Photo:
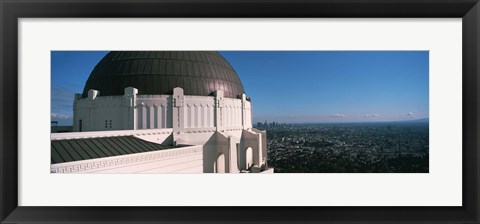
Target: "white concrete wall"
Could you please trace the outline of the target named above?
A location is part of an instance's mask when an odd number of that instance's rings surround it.
[[[172,101],[171,96],[167,95],[138,95],[136,101],[137,103],[135,108],[137,112],[137,125],[136,129],[147,129],[168,128],[172,128],[172,112],[171,107]]]
[[[224,125],[224,127],[242,127],[242,102],[240,99],[224,98],[224,106],[222,109],[222,122]]]
[[[136,172],[140,170],[143,172],[155,172],[160,173],[177,172],[177,167],[185,172],[197,172],[197,165],[201,166],[201,172],[208,173],[215,172],[218,165],[217,159],[220,155],[224,155],[225,161],[224,167],[226,172],[233,173],[237,173],[243,170],[248,170],[247,161],[259,168],[266,162],[266,144],[261,139],[265,139],[265,133],[255,130],[246,130],[240,129],[228,131],[220,132],[215,131],[215,128],[199,128],[195,129],[187,129],[183,135],[184,144],[197,146],[201,153],[201,158],[197,155],[187,156],[183,158],[172,158],[172,160],[160,160],[150,163],[145,163],[145,168],[139,163],[126,165],[107,172]],[[115,136],[134,136],[144,140],[161,144],[173,144],[173,129],[146,129],[144,130],[131,130],[70,133],[57,133],[51,134],[51,140],[57,140],[79,138],[112,137]],[[101,172],[109,170],[112,167],[103,169],[105,165],[105,161],[110,161],[110,157],[100,159],[98,165],[85,165],[87,161],[83,162],[73,162],[88,166],[95,168],[95,171],[87,171],[90,172]],[[76,164],[76,168],[70,167],[68,172],[75,172],[86,171],[80,166]],[[69,163],[72,166],[71,162],[53,165],[52,168],[64,167],[64,171]],[[247,148],[251,148],[251,155],[248,155]],[[168,157],[176,155],[174,154],[164,154]],[[162,150],[166,152],[170,150]]]
[[[261,132],[257,132],[250,130],[243,130],[239,148],[238,150],[239,156],[239,166],[241,170],[248,169],[246,162],[250,160],[249,155],[247,155],[247,149],[251,148],[252,152],[252,156],[251,160],[253,161],[253,165],[257,167],[261,167],[261,166],[266,164],[266,144],[262,143],[263,136]]]
[[[138,95],[135,88],[127,87],[123,96],[102,96],[98,91],[90,90],[87,99],[77,95],[74,104],[74,131],[79,131],[78,120],[83,120],[82,131],[101,131],[89,133],[72,133],[64,135],[52,135],[52,139],[61,138],[101,135],[132,135],[148,141],[163,144],[178,144],[195,145],[202,148],[202,157],[201,162],[202,172],[210,173],[216,171],[218,158],[224,158],[225,164],[221,166],[227,172],[235,173],[247,169],[247,159],[257,168],[265,164],[267,152],[266,133],[252,129],[252,103],[246,100],[245,93],[239,99],[225,98],[222,91],[216,91],[214,96],[184,96],[182,88],[174,88],[174,95]],[[160,173],[170,171],[159,167],[161,162],[148,170]],[[189,163],[194,171],[198,162],[197,157],[192,157]],[[138,170],[142,167],[118,169],[118,171]],[[250,146],[252,155],[247,157],[247,150]],[[171,160],[172,164],[182,160]],[[126,130],[116,132],[111,130]],[[110,120],[112,120],[112,125],[110,128]]]
[[[252,128],[252,105],[250,101],[245,101],[244,113],[245,119],[245,129]]]
[[[186,103],[185,114],[184,113],[185,119],[185,128],[197,128],[214,127],[214,122],[215,122],[214,118],[215,102],[214,97],[196,96],[186,96],[185,99]]]
[[[101,96],[100,92],[93,90],[89,90],[89,97],[83,98],[77,94],[74,104],[74,119],[73,130],[76,132],[80,131],[79,121],[82,120],[82,131],[138,130],[143,129],[152,129],[173,128],[174,121],[180,121],[181,129],[187,129],[221,127],[220,130],[244,128],[247,129],[252,127],[251,112],[251,103],[245,100],[245,96],[241,99],[224,98],[222,94],[217,103],[215,96],[185,96],[181,96],[184,101],[179,108],[178,106],[173,107],[173,97],[170,95],[137,95],[134,88],[129,87],[125,89],[125,95],[121,96]],[[182,119],[174,119],[178,114]],[[183,111],[180,116],[177,111]]]
[[[82,120],[82,131],[99,131],[118,130],[122,130],[126,129],[126,123],[123,115],[127,109],[124,104],[122,96],[107,96],[103,97],[98,97],[93,100],[87,98],[76,100],[74,107],[75,120],[74,123],[74,131],[79,131],[79,120]],[[107,121],[107,124],[104,122]]]
[[[250,131],[254,133],[258,134],[259,141],[260,147],[260,151],[261,155],[262,155],[260,159],[262,164],[266,164],[267,160],[267,149],[268,151],[267,142],[267,136],[266,131],[262,131],[257,129],[252,128]]]

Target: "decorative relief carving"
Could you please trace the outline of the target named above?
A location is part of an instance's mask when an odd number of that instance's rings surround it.
[[[149,135],[164,134],[170,134],[173,132],[150,132],[146,133],[142,133],[134,134],[134,136]]]
[[[186,131],[186,133],[202,133],[215,132],[215,130],[188,130],[190,131]]]
[[[141,162],[152,160],[157,160],[179,156],[182,156],[190,154],[201,154],[203,150],[196,148],[190,148],[188,149],[172,150],[168,150],[160,151],[156,153],[150,153],[146,155],[140,155],[134,156],[134,154],[121,158],[114,158],[117,156],[109,157],[111,159],[92,162],[79,164],[62,166],[51,169],[51,173],[68,173],[82,171],[90,170],[100,168],[116,166],[131,164]]]
[[[202,101],[197,100],[187,99],[187,106],[192,107],[213,107],[215,105],[215,101],[213,99],[211,100],[205,101],[207,100],[200,100]]]

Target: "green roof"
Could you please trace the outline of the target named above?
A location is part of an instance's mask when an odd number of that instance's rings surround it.
[[[56,140],[51,141],[51,164],[100,158],[123,155],[153,151],[175,148],[179,147],[177,146],[149,142],[132,136],[121,136],[119,137],[108,137],[92,138],[78,139]]]

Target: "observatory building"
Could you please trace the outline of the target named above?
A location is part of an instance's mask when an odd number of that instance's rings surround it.
[[[250,98],[246,96],[242,83],[234,69],[218,52],[208,51],[115,51],[107,54],[96,66],[87,80],[83,92],[75,95],[73,110],[73,133],[51,133],[51,173],[244,173],[272,173],[274,169],[267,167],[267,145],[266,132],[252,128],[252,104]]]

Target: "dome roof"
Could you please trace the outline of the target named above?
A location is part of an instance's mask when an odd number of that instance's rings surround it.
[[[118,95],[123,95],[125,87],[133,87],[138,89],[138,94],[143,95],[163,95],[172,94],[174,87],[182,87],[185,95],[193,95],[206,96],[211,95],[214,90],[224,90],[224,97],[235,98],[240,94],[245,93],[242,83],[235,71],[231,66],[218,52],[210,51],[112,51],[105,56],[96,66],[90,75],[85,85],[83,92],[83,97],[87,97],[89,89],[99,90],[101,96]]]

